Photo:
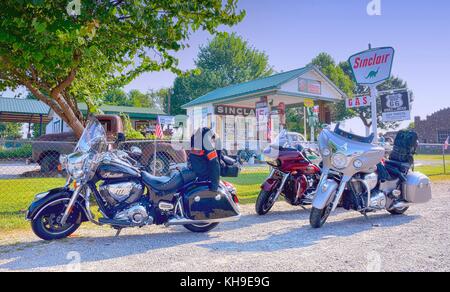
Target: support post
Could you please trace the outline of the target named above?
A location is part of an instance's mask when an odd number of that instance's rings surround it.
[[[371,107],[372,127],[372,131],[374,135],[374,138],[373,143],[378,143],[378,133],[377,126],[378,128],[377,111],[377,101],[378,91],[376,87],[378,85],[372,85],[370,86],[371,100]]]
[[[42,132],[43,120],[43,116],[41,113],[40,118],[40,123],[39,136],[42,136]]]

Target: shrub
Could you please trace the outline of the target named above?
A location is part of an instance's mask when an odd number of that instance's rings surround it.
[[[30,158],[32,155],[32,145],[30,144],[25,144],[17,148],[0,150],[0,159],[11,159]]]

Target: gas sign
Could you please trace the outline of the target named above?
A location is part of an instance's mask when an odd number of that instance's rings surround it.
[[[364,96],[357,96],[352,98],[348,98],[346,101],[346,107],[349,108],[359,108],[367,106],[370,106],[371,102],[371,97],[366,95]]]
[[[363,85],[371,85],[378,84],[390,78],[393,61],[395,52],[393,48],[389,47],[380,48],[372,49],[353,55],[349,60],[350,65],[355,79],[358,84]]]

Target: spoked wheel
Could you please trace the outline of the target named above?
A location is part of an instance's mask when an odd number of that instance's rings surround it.
[[[56,205],[46,207],[38,216],[39,217],[33,219],[31,223],[32,229],[35,234],[42,239],[48,241],[62,239],[67,237],[74,233],[80,226],[80,218],[81,214],[78,209],[74,209],[72,213],[69,217],[66,224],[62,226],[61,222],[67,205],[63,202],[61,202]]]
[[[207,224],[189,224],[183,225],[186,229],[192,232],[197,233],[205,233],[210,231],[215,228],[220,224],[218,223],[209,223]]]
[[[275,200],[276,190],[272,191],[266,191],[262,190],[259,195],[255,206],[256,211],[258,215],[264,215],[268,213],[271,210],[275,203]]]
[[[333,207],[333,205],[331,202],[328,206],[323,209],[312,208],[310,216],[310,223],[313,228],[321,228],[326,222],[330,214]]]

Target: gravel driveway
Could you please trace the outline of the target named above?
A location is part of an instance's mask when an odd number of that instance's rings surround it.
[[[209,234],[193,234],[179,227],[168,228],[150,227],[138,230],[125,230],[119,238],[114,238],[114,231],[107,228],[85,228],[79,231],[76,238],[50,243],[40,242],[29,233],[13,236],[0,236],[0,271],[40,270],[45,271],[64,271],[71,270],[94,271],[368,271],[450,271],[450,183],[436,183],[433,188],[434,200],[428,204],[413,206],[405,216],[392,216],[383,212],[371,215],[369,221],[355,212],[340,212],[331,218],[328,224],[321,230],[310,229],[308,221],[309,212],[297,209],[280,202],[269,215],[260,218],[253,214],[253,206],[243,206],[243,217],[240,222],[224,224]]]

